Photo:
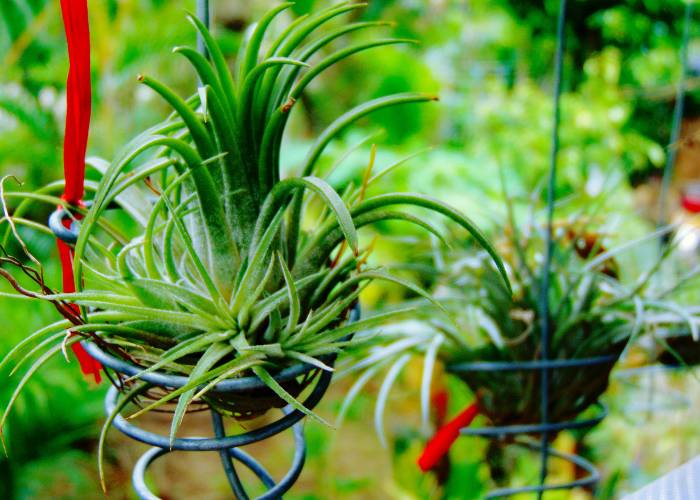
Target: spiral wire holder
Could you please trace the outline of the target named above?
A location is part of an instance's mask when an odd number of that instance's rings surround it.
[[[306,449],[303,425],[304,412],[286,407],[283,411],[283,416],[273,422],[248,432],[230,436],[226,435],[222,416],[211,408],[211,414],[214,437],[208,438],[200,437],[178,438],[171,443],[168,437],[145,430],[129,422],[121,414],[115,417],[113,424],[119,431],[132,439],[153,446],[138,461],[133,470],[132,479],[133,487],[141,500],[155,500],[159,498],[146,486],[145,475],[148,468],[156,459],[174,451],[195,452],[218,451],[232,492],[238,500],[250,499],[236,469],[237,461],[249,469],[268,490],[258,499],[267,500],[279,498],[292,487],[300,475],[305,462]],[[291,467],[283,478],[277,483],[259,462],[238,448],[265,440],[286,430],[293,426],[295,451]],[[184,386],[187,382],[187,377],[154,372],[140,375],[143,368],[121,360],[105,352],[94,343],[86,341],[82,343],[88,353],[103,365],[126,377],[135,377],[151,386],[171,390]],[[267,388],[261,380],[254,376],[226,380],[216,385],[211,392],[221,394],[248,393],[252,390]],[[322,370],[313,389],[303,403],[306,408],[312,409],[319,403],[331,383],[332,373]],[[283,370],[275,377],[278,382],[289,381],[318,369],[310,365],[300,364]],[[112,386],[105,397],[105,413],[111,415],[118,403],[120,394],[118,388]],[[359,308],[355,307],[351,312],[349,321],[356,321],[359,317]],[[322,360],[332,366],[336,357],[332,355]]]
[[[540,498],[546,491],[567,490],[579,487],[593,487],[600,481],[600,475],[595,466],[587,460],[577,455],[559,452],[549,448],[549,437],[561,431],[591,428],[601,422],[608,414],[608,408],[599,402],[594,405],[597,413],[589,418],[558,422],[549,422],[542,419],[541,423],[483,427],[464,427],[460,432],[462,436],[480,437],[488,439],[497,439],[512,438],[516,436],[538,434],[548,439],[542,443],[534,443],[530,440],[520,439],[514,440],[514,444],[538,452],[543,456],[546,451],[546,462],[542,463],[543,468],[547,467],[550,456],[566,461],[585,471],[587,475],[582,478],[561,484],[545,485],[543,480],[538,485],[508,488],[499,488],[488,493],[487,498],[495,498],[527,493],[536,493]],[[459,375],[470,372],[492,372],[577,369],[594,366],[614,363],[618,357],[614,355],[566,360],[544,360],[517,362],[473,362],[453,364],[447,367],[448,372]],[[549,401],[548,393],[544,393],[542,400]],[[546,470],[539,477],[546,477]]]
[[[541,320],[541,356],[539,360],[520,362],[478,362],[457,364],[447,367],[448,371],[456,374],[477,371],[541,371],[540,423],[534,424],[460,429],[461,435],[482,437],[496,439],[511,436],[516,444],[540,453],[540,471],[539,484],[530,486],[497,489],[488,493],[487,498],[505,497],[516,494],[535,493],[540,500],[547,491],[572,489],[578,487],[592,487],[599,481],[600,475],[593,464],[581,457],[550,449],[550,437],[562,430],[590,428],[604,419],[607,414],[607,407],[597,402],[598,414],[588,419],[562,422],[551,422],[549,416],[551,370],[572,369],[615,363],[617,355],[565,360],[550,360],[550,347],[551,329],[548,300],[553,249],[553,226],[558,152],[559,148],[560,108],[563,80],[567,0],[560,0],[557,24],[557,42],[555,59],[553,103],[554,107],[549,170],[547,188],[547,220],[545,257],[541,281],[539,303],[539,313]],[[550,456],[568,461],[586,471],[587,476],[581,479],[561,484],[545,485]],[[516,435],[537,434],[541,436],[539,443],[521,439],[515,440]]]

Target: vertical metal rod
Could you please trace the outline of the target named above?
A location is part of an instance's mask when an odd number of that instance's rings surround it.
[[[560,122],[560,105],[563,82],[563,69],[565,46],[565,31],[567,0],[560,0],[557,30],[557,43],[555,60],[554,81],[552,143],[551,150],[547,197],[547,226],[545,256],[540,294],[541,334],[541,360],[549,360],[550,336],[551,326],[549,316],[550,312],[549,303],[550,276],[553,248],[553,226],[556,180],[557,162],[560,140],[559,134]],[[543,367],[541,377],[541,417],[543,425],[549,423],[548,407],[549,401],[549,388],[550,368]],[[543,432],[541,439],[541,465],[540,484],[544,485],[548,471],[549,445],[549,432]],[[542,498],[544,492],[540,492],[538,498]]]
[[[660,190],[658,212],[658,227],[664,226],[668,221],[668,194],[670,187],[678,151],[683,114],[686,89],[686,82],[688,70],[688,50],[690,31],[690,27],[692,16],[693,2],[687,0],[686,3],[683,32],[680,52],[681,66],[681,73],[676,92],[676,96],[669,147]]]
[[[224,448],[219,451],[221,461],[230,486],[237,500],[248,500],[249,498],[245,490],[242,485],[235,468],[234,463],[228,448]],[[211,413],[213,426],[216,438],[224,438],[226,435],[222,418],[216,411],[212,410]]]
[[[196,15],[209,30],[210,28],[211,21],[209,0],[197,0],[196,9]],[[208,53],[201,34],[197,33],[197,47],[199,52],[206,57],[208,57]]]

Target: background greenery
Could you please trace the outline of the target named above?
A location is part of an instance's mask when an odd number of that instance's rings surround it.
[[[306,141],[350,105],[394,91],[417,90],[436,93],[442,100],[436,105],[403,107],[372,115],[330,150],[326,162],[338,187],[363,173],[372,143],[379,145],[377,166],[382,169],[407,154],[424,151],[386,178],[393,189],[423,192],[457,205],[484,227],[504,218],[498,171],[503,168],[509,189],[527,206],[527,195],[541,187],[550,149],[552,68],[557,0],[371,0],[361,18],[397,21],[387,31],[422,42],[418,47],[377,49],[343,63],[307,92],[293,118],[293,132],[284,149],[284,164],[295,169]],[[570,193],[611,191],[604,217],[625,217],[612,238],[621,242],[650,228],[655,201],[655,187],[666,156],[673,96],[680,71],[678,56],[684,4],[676,0],[571,0],[558,195],[563,200]],[[174,45],[195,43],[183,10],[194,9],[193,1],[137,0],[90,1],[94,105],[88,154],[111,158],[128,139],[163,116],[164,108],[155,95],[136,84],[136,75],[145,71],[185,92],[195,84],[179,59],[167,56]],[[60,177],[67,58],[57,2],[45,0],[3,0],[0,7],[0,175],[13,174],[30,188]],[[4,433],[10,457],[0,459],[0,498],[99,498],[94,457],[104,386],[95,387],[81,378],[76,363],[57,360],[30,385]],[[424,438],[418,430],[419,370],[408,370],[390,404],[389,430],[395,441],[385,454],[369,429],[373,395],[363,396],[338,432],[309,422],[309,464],[292,498],[437,498],[433,476],[421,476],[414,464]],[[611,499],[641,486],[700,451],[687,436],[697,436],[697,403],[671,395],[697,390],[697,381],[686,373],[653,378],[618,378],[611,390],[612,415],[588,436],[586,454],[599,464],[605,477],[597,497]],[[479,499],[489,484],[480,459],[485,443],[462,438],[455,447],[445,497]],[[274,1],[214,0],[215,33],[229,57],[234,58],[244,28]],[[208,498],[226,498],[215,460],[199,464],[208,480],[190,485],[187,456],[162,466],[158,485],[169,498],[186,498],[188,491],[208,492]],[[0,354],[29,332],[56,316],[50,307],[0,297],[0,312],[4,326],[0,341]],[[110,498],[130,498],[127,472],[142,449],[114,435],[110,465]],[[412,239],[402,226],[386,225],[377,229],[376,260],[404,263],[412,259]],[[700,53],[691,42],[689,92],[686,118],[700,116],[699,93]],[[261,451],[280,472],[288,462],[288,443],[283,439]],[[537,476],[535,461],[525,455],[513,458],[517,482],[526,483]],[[399,289],[371,287],[363,298],[367,308],[401,296]],[[47,262],[56,260],[53,241],[33,237],[31,248]],[[340,381],[321,409],[329,416],[338,409],[346,382]],[[471,396],[455,385],[450,415],[463,408]],[[292,11],[298,17],[324,1],[301,0]],[[554,464],[552,479],[565,479],[575,473],[566,466]],[[658,412],[647,412],[638,404],[652,395],[654,406],[671,407]],[[565,433],[556,445],[570,451],[575,440]],[[57,283],[58,269],[54,262],[47,270]],[[7,383],[0,385],[0,401],[8,396]],[[696,40],[700,26],[695,22],[691,31]],[[577,208],[564,204],[560,214]],[[635,351],[627,363],[635,364]]]

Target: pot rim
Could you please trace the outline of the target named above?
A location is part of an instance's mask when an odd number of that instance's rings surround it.
[[[620,354],[612,354],[603,356],[583,358],[539,360],[525,361],[500,361],[490,362],[486,361],[470,362],[459,362],[447,365],[447,371],[451,373],[482,372],[505,371],[522,371],[562,369],[569,368],[577,368],[605,364],[615,362],[619,359]]]
[[[117,358],[105,352],[92,341],[82,341],[81,343],[90,356],[104,365],[120,373],[157,386],[175,389],[185,386],[189,380],[187,376],[168,374],[158,371],[141,374],[146,368]],[[256,375],[229,379],[218,383],[212,388],[211,392],[222,393],[242,393],[267,388],[266,384]],[[277,382],[286,382],[320,368],[306,363],[298,363],[284,369],[273,376]],[[357,306],[351,309],[348,321],[353,322],[358,321],[361,309]],[[335,362],[336,354],[323,355],[318,358],[325,363],[331,365]]]

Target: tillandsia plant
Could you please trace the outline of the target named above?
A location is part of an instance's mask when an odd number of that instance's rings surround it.
[[[189,377],[184,387],[141,398],[139,414],[175,403],[170,434],[171,443],[190,404],[202,401],[220,413],[244,420],[288,404],[312,416],[297,397],[313,377],[279,383],[274,375],[294,364],[307,364],[318,370],[332,370],[324,356],[339,354],[353,344],[352,334],[412,311],[404,310],[345,324],[349,312],[366,286],[377,279],[400,283],[427,297],[418,287],[365,264],[370,249],[359,244],[357,229],[383,220],[400,220],[437,234],[435,227],[396,206],[421,207],[443,215],[465,228],[494,259],[507,288],[506,271],[493,248],[468,218],[444,203],[419,194],[394,193],[368,197],[365,190],[383,174],[371,175],[372,160],[361,185],[337,192],[317,171],[326,146],[343,130],[368,113],[393,106],[436,100],[434,96],[418,93],[391,95],[357,106],[333,122],[314,140],[296,174],[284,179],[281,172],[282,140],[291,110],[310,83],[327,68],[356,53],[377,47],[412,42],[390,38],[350,45],[323,55],[323,49],[349,32],[381,28],[382,22],[359,22],[317,32],[334,18],[365,6],[347,2],[295,20],[275,38],[268,35],[269,24],[292,3],[276,6],[250,29],[231,73],[221,50],[206,27],[196,17],[189,18],[204,41],[209,58],[186,46],[174,50],[190,62],[200,82],[197,92],[185,100],[158,80],[143,75],[137,79],[160,95],[174,110],[170,117],[134,138],[111,163],[95,159],[87,161],[102,177],[85,185],[94,195],[90,206],[68,206],[56,195],[63,183],[54,183],[34,193],[4,192],[6,236],[0,272],[21,294],[54,303],[65,318],[25,338],[1,362],[28,366],[3,415],[2,424],[25,383],[46,361],[69,346],[87,339],[109,353],[143,368],[140,373],[118,384],[130,390],[124,404],[144,390],[138,378],[155,371]],[[79,231],[73,250],[76,293],[55,293],[46,283],[41,266],[22,242],[19,225],[50,233],[48,228],[22,217],[32,203],[40,202],[62,206]],[[211,392],[218,382],[239,376],[256,376],[268,386],[244,399]],[[25,254],[17,259],[4,250],[13,236]]]
[[[513,296],[504,291],[497,271],[477,247],[456,240],[447,253],[435,252],[435,273],[440,275],[432,295],[455,317],[455,324],[447,323],[429,314],[384,328],[374,339],[379,345],[367,347],[360,360],[354,359],[341,370],[341,375],[364,370],[348,393],[341,415],[366,383],[383,370],[387,373],[377,399],[375,420],[380,437],[384,442],[383,417],[388,396],[402,369],[415,354],[424,358],[421,401],[423,422],[428,426],[434,367],[441,363],[448,373],[464,382],[475,398],[475,403],[440,430],[429,444],[418,464],[426,471],[437,465],[463,427],[468,426],[476,416],[482,415],[491,427],[541,423],[541,369],[469,370],[470,363],[535,363],[541,359],[541,321],[540,294],[545,230],[537,225],[535,216],[525,224],[516,224],[514,212],[509,202],[509,222],[502,227],[503,236],[497,245],[506,265],[513,288]],[[697,270],[677,277],[661,286],[655,278],[674,253],[673,245],[645,263],[643,273],[633,276],[620,270],[625,267],[624,253],[645,243],[656,249],[659,237],[671,229],[665,228],[619,246],[608,248],[610,238],[595,229],[595,218],[581,213],[556,224],[549,296],[551,332],[549,360],[577,360],[594,358],[599,361],[585,366],[554,368],[550,369],[548,422],[559,423],[575,419],[597,402],[608,386],[611,371],[631,340],[645,333],[687,327],[697,339],[697,312],[680,307],[674,296],[681,285],[687,285],[697,278]]]
[[[649,342],[643,346],[647,348],[647,355],[639,358],[652,362],[656,361],[665,365],[680,367],[685,366],[697,366],[700,362],[700,344],[695,330],[691,329],[688,323],[670,326],[666,326],[666,319],[669,313],[661,311],[649,320],[660,326],[654,330],[654,335],[649,337]],[[659,280],[662,283],[668,282],[672,285],[681,284],[670,291],[677,300],[679,305],[691,318],[696,318],[700,312],[697,305],[700,288],[692,285],[697,283],[696,277],[700,272],[700,264],[694,255],[689,258],[687,247],[693,243],[694,235],[685,228],[687,221],[682,221],[670,242],[673,247],[677,247],[684,258],[674,260],[672,265],[661,269]],[[673,277],[680,270],[685,273],[683,283],[677,283]]]

